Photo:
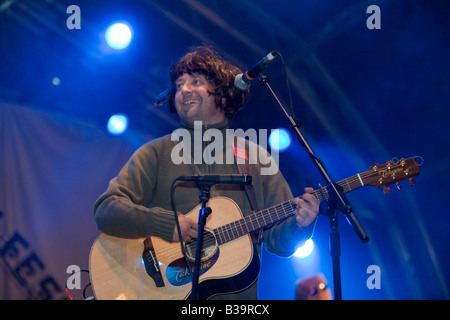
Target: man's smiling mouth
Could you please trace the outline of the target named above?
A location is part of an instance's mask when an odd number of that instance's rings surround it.
[[[183,102],[183,105],[186,106],[196,103],[198,103],[198,100],[190,99],[191,100],[187,100]]]

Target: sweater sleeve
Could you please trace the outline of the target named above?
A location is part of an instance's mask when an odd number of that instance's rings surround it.
[[[315,222],[305,228],[300,228],[297,224],[294,216],[291,217],[276,223],[272,226],[264,231],[263,238],[266,249],[270,252],[282,257],[288,257],[295,253],[299,243],[311,237],[313,233]],[[270,207],[294,198],[287,183],[279,170],[277,172],[273,175],[263,176],[263,188],[265,207]]]
[[[126,238],[138,238],[150,236],[157,236],[168,241],[172,240],[175,221],[173,212],[159,207],[147,207],[153,197],[153,192],[156,185],[157,178],[158,158],[155,151],[150,144],[146,144],[137,150],[119,173],[117,177],[111,180],[105,193],[101,195],[94,205],[94,217],[100,231],[109,235]]]

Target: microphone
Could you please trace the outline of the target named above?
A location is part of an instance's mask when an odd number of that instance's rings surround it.
[[[186,181],[195,181],[199,183],[204,183],[213,185],[214,184],[235,184],[250,185],[252,182],[252,176],[244,174],[242,175],[238,174],[224,175],[219,175],[207,174],[205,175],[183,176],[178,177],[177,180]]]
[[[272,51],[266,56],[252,67],[245,72],[246,73],[241,73],[236,76],[235,79],[234,83],[237,88],[241,90],[246,90],[250,87],[251,81],[255,79],[264,69],[268,63],[274,59],[279,53],[276,51]]]

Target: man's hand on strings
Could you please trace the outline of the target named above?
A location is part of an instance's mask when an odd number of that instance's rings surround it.
[[[308,227],[310,225],[314,222],[319,212],[319,207],[320,201],[313,195],[314,189],[312,188],[304,188],[305,193],[300,197],[293,199],[292,202],[298,206],[295,213],[295,218],[298,226],[302,228]]]

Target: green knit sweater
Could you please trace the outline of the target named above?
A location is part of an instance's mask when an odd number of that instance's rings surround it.
[[[96,202],[94,208],[95,220],[100,231],[113,236],[127,238],[141,238],[149,236],[156,236],[168,241],[172,240],[175,224],[174,214],[172,210],[170,199],[171,184],[177,177],[201,174],[240,174],[235,160],[230,162],[230,155],[235,155],[228,127],[228,120],[219,124],[194,128],[182,122],[178,131],[146,143],[137,150],[115,178],[111,180],[107,190]],[[250,172],[258,206],[257,210],[261,210],[289,200],[293,198],[290,189],[278,168],[275,174],[267,175],[261,174],[263,168],[274,164],[253,164],[250,160]],[[311,236],[314,225],[304,229],[297,227],[293,215],[285,220],[277,223],[263,231],[263,241],[267,250],[282,257],[287,257],[293,254],[299,241],[305,240]],[[177,211],[186,214],[199,204],[199,189],[195,183],[177,182],[174,189],[174,197]],[[216,184],[211,189],[211,197],[222,196],[233,199],[240,207],[244,216],[252,213],[251,206],[244,188],[239,185],[230,185]],[[245,299],[257,299],[256,282],[252,287],[236,295],[221,296],[220,298]],[[222,139],[222,148],[207,149],[216,140],[207,138],[207,132]],[[259,156],[251,154],[250,142],[246,140],[247,155],[255,159]],[[263,152],[269,156],[266,150],[258,146],[258,152]],[[184,142],[180,137],[190,137]],[[176,164],[182,155],[184,160]],[[260,254],[260,245],[255,247]]]

